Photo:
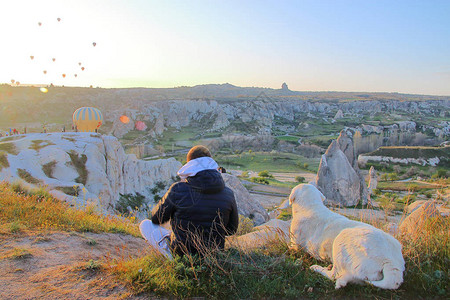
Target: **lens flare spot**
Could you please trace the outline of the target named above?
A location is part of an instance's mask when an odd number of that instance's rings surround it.
[[[44,87],[41,87],[40,90],[42,93],[47,93],[48,91],[48,89]]]
[[[125,116],[127,115],[122,115],[119,119],[122,123],[126,124],[129,123],[130,120],[129,117]]]

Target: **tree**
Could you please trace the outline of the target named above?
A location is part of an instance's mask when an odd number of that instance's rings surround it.
[[[305,177],[300,176],[296,176],[295,179],[297,182],[301,183],[305,182],[306,178],[305,180]]]
[[[273,177],[267,170],[264,170],[258,173],[259,178],[260,177],[270,178]]]

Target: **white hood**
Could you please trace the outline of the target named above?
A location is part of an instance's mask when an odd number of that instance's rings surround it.
[[[217,170],[219,166],[218,165],[211,157],[202,157],[195,159],[191,160],[181,167],[177,174],[184,181],[187,177],[194,176],[200,171],[212,169]]]

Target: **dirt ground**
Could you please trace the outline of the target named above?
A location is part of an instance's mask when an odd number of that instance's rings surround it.
[[[269,195],[266,195],[251,193],[251,197],[255,200],[259,202],[266,210],[271,210],[280,205],[283,201],[287,199],[287,197],[281,197]]]
[[[83,234],[73,233],[56,232],[45,234],[24,233],[12,235],[0,235],[0,299],[138,299],[148,299],[144,296],[132,296],[130,291],[107,272],[98,267],[97,261],[110,262],[114,259],[141,256],[150,251],[148,246],[144,240],[127,235],[106,233],[100,234],[87,233]],[[22,251],[21,255],[16,254]]]
[[[316,173],[312,173],[303,171],[298,171],[300,172],[292,173],[272,173],[272,174],[276,180],[282,181],[285,182],[296,182],[295,177],[300,176],[305,177],[305,182],[309,183],[307,182],[315,181],[316,177]]]

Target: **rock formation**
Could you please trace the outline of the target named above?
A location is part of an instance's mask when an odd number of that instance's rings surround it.
[[[368,194],[371,195],[373,194],[373,192],[377,187],[377,175],[376,171],[372,165],[369,171],[369,177],[368,190]]]
[[[344,206],[354,206],[358,204],[360,200],[360,178],[349,162],[346,155],[341,150],[336,140],[333,140],[326,152],[322,157],[317,175],[315,184],[319,188],[326,198],[326,203],[329,204]]]
[[[435,201],[430,200],[415,208],[416,209],[410,209],[413,211],[400,223],[399,229],[402,234],[413,235],[418,232],[420,232],[427,219],[434,217],[440,216],[440,213],[438,209]]]
[[[255,225],[260,225],[270,220],[269,216],[266,210],[262,206],[261,204],[253,199],[248,191],[242,184],[236,176],[227,173],[223,173],[222,175],[225,182],[226,186],[233,190],[237,204],[239,214],[243,215],[252,219]]]
[[[161,112],[156,120],[156,122],[154,128],[154,133],[159,136],[160,135],[164,132],[165,129],[164,124],[164,116]]]
[[[253,231],[244,235],[237,237],[231,237],[227,238],[227,242],[228,246],[238,247],[239,248],[246,251],[251,251],[256,249],[260,249],[268,246],[274,243],[283,242],[281,243],[289,244],[290,240],[290,235],[289,233],[291,221],[285,221],[277,219],[273,219],[259,226],[254,227]]]
[[[346,156],[350,164],[355,171],[359,178],[360,184],[360,198],[361,204],[366,205],[368,201],[368,193],[366,185],[365,180],[360,171],[358,165],[357,154],[355,150],[353,139],[353,135],[351,131],[345,129],[341,131],[339,136],[337,140],[338,145],[341,150]]]
[[[106,211],[114,208],[121,194],[134,193],[138,192],[153,201],[153,194],[150,190],[159,182],[170,184],[181,166],[179,162],[172,158],[147,161],[138,160],[134,154],[127,155],[118,140],[114,137],[91,133],[78,133],[29,134],[10,143],[15,150],[6,156],[10,167],[1,169],[0,174],[0,179],[12,182],[19,180],[26,185],[34,185],[47,186],[51,193],[58,199],[85,205],[91,203]]]
[[[340,108],[335,115],[334,118],[335,120],[340,119],[344,117],[343,112]]]

